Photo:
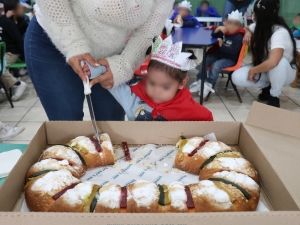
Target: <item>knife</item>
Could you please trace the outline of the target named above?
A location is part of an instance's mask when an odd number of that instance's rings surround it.
[[[84,88],[84,93],[86,97],[90,114],[91,119],[94,131],[94,134],[96,138],[100,145],[100,138],[98,128],[96,122],[93,106],[91,98],[91,92],[90,83],[90,79],[93,79],[105,73],[106,71],[106,67],[104,66],[93,67],[86,61],[81,61],[81,67],[85,66],[84,65],[84,62],[87,64],[91,72],[91,76],[90,77],[86,76],[87,80],[87,82],[83,82]]]

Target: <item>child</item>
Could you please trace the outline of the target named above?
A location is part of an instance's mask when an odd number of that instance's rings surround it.
[[[293,25],[291,27],[293,34],[294,38],[298,39],[299,41],[300,39],[300,14],[298,14],[295,18],[293,22]]]
[[[210,57],[206,59],[206,66],[210,68],[208,75],[205,80],[203,95],[204,99],[207,96],[216,82],[222,69],[235,65],[238,59],[240,51],[242,46],[242,42],[245,32],[243,28],[243,18],[242,14],[237,10],[228,15],[228,19],[225,24],[225,26],[221,26],[215,29],[212,33],[212,38],[218,38],[219,43],[218,45],[219,47]],[[194,93],[198,91],[200,96],[201,81],[202,75],[202,65],[201,63],[199,72],[197,76],[197,81],[193,83],[190,87],[190,92]]]
[[[7,18],[9,18],[14,22],[22,37],[24,37],[26,31],[28,26],[24,18],[24,8],[20,2],[19,0],[4,0],[4,6]]]
[[[182,25],[182,27],[194,27],[199,26],[197,27],[202,27],[202,25],[196,18],[191,15],[191,9],[192,5],[187,1],[185,0],[179,4],[178,11],[175,11],[171,19],[173,22],[173,23]]]
[[[203,1],[201,2],[199,7],[197,7],[196,12],[196,16],[201,17],[220,17],[220,16],[216,10],[212,5],[211,7],[208,1]]]
[[[182,43],[180,42],[173,44],[171,35],[164,40],[159,36],[153,44],[151,55],[151,60],[148,69],[148,76],[143,80],[138,83],[131,86],[124,84],[118,87],[109,90],[114,97],[122,106],[127,116],[130,121],[212,121],[213,117],[211,112],[203,106],[195,102],[187,88],[185,86],[189,79],[186,75],[189,69],[195,68],[196,64],[195,61],[196,57],[191,53],[182,53]],[[88,75],[91,73],[86,63],[82,71]]]
[[[5,55],[7,63],[6,66],[15,63],[19,58],[24,60],[24,43],[23,39],[16,26],[14,22],[6,17],[3,13],[5,9],[4,8],[3,0],[0,0],[0,28],[1,32],[0,33],[0,37],[1,41],[6,43],[6,51]],[[19,100],[23,94],[26,88],[27,84],[23,81],[19,81],[10,73],[8,68],[4,68],[3,73],[0,78],[8,91],[11,88],[13,88],[12,100],[15,101]]]

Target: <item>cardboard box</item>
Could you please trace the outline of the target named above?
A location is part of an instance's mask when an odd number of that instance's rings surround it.
[[[299,161],[300,157],[300,114],[274,108],[258,103],[254,103],[245,124],[238,122],[99,122],[98,125],[101,131],[109,133],[113,143],[118,144],[125,140],[130,144],[146,144],[150,143],[161,144],[174,144],[178,141],[180,134],[188,137],[205,135],[214,132],[217,139],[235,147],[242,152],[247,159],[252,162],[258,171],[260,178],[262,190],[261,200],[270,208],[270,212],[203,213],[183,214],[131,214],[45,213],[20,213],[20,198],[24,184],[24,179],[28,169],[38,160],[43,150],[49,145],[62,144],[79,135],[91,136],[93,131],[90,122],[46,122],[42,125],[25,152],[0,189],[0,224],[81,224],[104,224],[127,225],[131,224],[148,225],[153,224],[162,225],[219,224],[225,225],[254,224],[300,224],[300,165]]]

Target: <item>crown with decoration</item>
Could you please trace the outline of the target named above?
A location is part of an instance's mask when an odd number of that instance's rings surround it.
[[[240,13],[237,9],[236,11],[232,11],[229,15],[228,13],[228,20],[236,20],[238,21],[242,24],[244,24],[244,18],[242,13]]]
[[[164,41],[161,37],[162,36],[158,36],[155,41],[152,45],[151,60],[155,60],[170,66],[174,68],[179,69],[183,71],[187,71],[192,69],[196,67],[198,65],[197,64],[196,60],[189,59],[189,58],[192,54],[193,53],[186,52],[182,52],[182,42],[178,42],[174,44],[173,45],[172,36],[168,36]]]
[[[180,3],[179,4],[179,8],[185,8],[191,11],[192,7],[192,5],[190,4],[191,3],[185,0]]]

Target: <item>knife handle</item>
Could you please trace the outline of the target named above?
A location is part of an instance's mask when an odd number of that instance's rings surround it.
[[[94,67],[91,65],[85,60],[83,61],[81,61],[81,67],[85,66],[84,65],[84,61],[88,66],[90,70],[91,74],[91,76],[90,77],[86,76],[87,80],[87,82],[83,82],[84,88],[84,94],[86,95],[91,94],[91,90],[89,82],[90,79],[94,79],[103,74],[107,71],[105,66],[102,66]]]

